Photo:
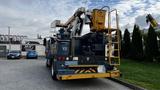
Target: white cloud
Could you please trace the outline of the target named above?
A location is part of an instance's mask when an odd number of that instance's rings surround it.
[[[50,25],[50,24],[53,20],[58,19],[62,20],[63,22],[67,20],[74,13],[76,9],[83,6],[87,7],[91,4],[97,0],[83,0],[79,1],[75,0],[0,0],[0,32],[3,33],[7,34],[7,26],[11,26],[11,30],[13,34],[22,34],[27,35],[33,37],[37,35],[35,34],[42,34],[46,36],[49,32],[51,30]],[[156,16],[157,21],[160,21],[160,13],[159,15],[160,9],[160,0],[123,0],[119,1],[116,1],[119,3],[114,4],[114,2],[110,1],[114,5],[111,5],[112,8],[116,8],[118,10],[120,21],[120,26],[122,30],[127,27],[131,32],[134,24],[135,23],[139,24],[141,28],[146,27],[145,22],[145,16],[147,13],[151,13],[155,18]],[[105,0],[98,0],[97,2],[105,2]],[[83,27],[87,30],[89,28],[85,27]],[[95,7],[97,6],[92,5]],[[102,5],[97,5],[100,6]],[[83,31],[86,32],[88,31]]]
[[[47,36],[48,35],[50,30],[51,30],[50,25],[51,22],[56,19],[61,19],[62,21],[66,21],[73,13],[78,7],[85,6],[82,2],[75,2],[75,0],[53,0],[44,1],[40,0],[9,0],[9,2],[8,2],[1,0],[0,1],[0,30],[1,34],[7,34],[7,27],[10,26],[11,26],[11,30],[12,34],[22,34],[26,35],[30,37],[36,37],[36,34],[42,34],[45,36]]]
[[[141,29],[146,27],[147,26],[145,20],[146,14],[150,14],[148,13],[158,16],[160,16],[159,11],[160,13],[160,1],[152,0],[123,0],[119,2],[120,3],[112,7],[118,9],[120,17],[120,25],[122,30],[126,29],[124,28],[129,28],[130,32],[131,31],[133,30],[133,26],[135,23],[139,25],[140,25],[140,27]]]

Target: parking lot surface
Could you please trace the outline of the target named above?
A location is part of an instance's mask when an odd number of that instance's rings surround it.
[[[38,59],[30,59],[10,60],[0,59],[0,90],[130,90],[130,89],[124,86],[109,80],[104,78],[102,79],[88,79],[78,80],[60,81],[53,81],[50,75],[50,71],[49,69],[45,67],[45,60],[44,58],[40,58]]]

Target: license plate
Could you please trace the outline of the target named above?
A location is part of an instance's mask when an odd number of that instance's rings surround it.
[[[65,65],[78,65],[78,61],[65,61]]]

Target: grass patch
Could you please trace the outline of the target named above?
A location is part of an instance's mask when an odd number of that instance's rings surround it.
[[[133,84],[138,85],[145,88],[149,90],[160,90],[160,62],[159,64],[157,63],[141,62],[136,61],[132,60],[122,59],[121,61],[120,70],[122,73],[122,77],[119,79],[124,80],[128,82]]]

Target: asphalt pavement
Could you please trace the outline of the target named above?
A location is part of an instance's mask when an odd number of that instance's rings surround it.
[[[130,90],[130,89],[122,85],[112,81],[104,78],[98,79],[88,79],[78,80],[60,81],[53,81],[50,74],[50,70],[49,69],[45,67],[45,60],[44,58],[40,58],[36,60],[34,59],[30,59],[10,60],[0,59],[0,90]]]

